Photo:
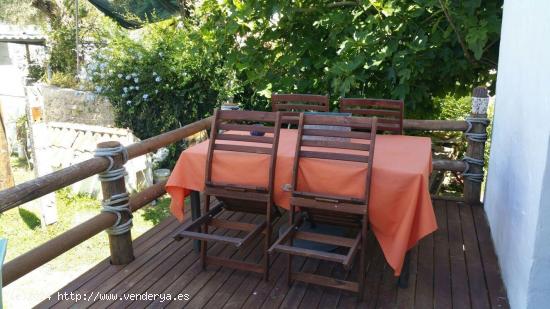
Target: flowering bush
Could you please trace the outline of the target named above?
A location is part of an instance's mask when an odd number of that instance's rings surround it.
[[[115,29],[108,41],[108,45],[97,53],[87,70],[87,79],[91,81],[97,93],[108,98],[114,107],[117,125],[131,128],[139,138],[144,139],[182,126],[210,115],[215,106],[232,96],[235,83],[228,83],[228,75],[222,67],[220,56],[207,50],[201,36],[192,37],[196,29],[171,20],[149,25],[138,35],[138,39],[133,38],[125,31]],[[169,167],[174,164],[175,155],[185,146],[180,144],[170,147],[170,157],[161,165]]]

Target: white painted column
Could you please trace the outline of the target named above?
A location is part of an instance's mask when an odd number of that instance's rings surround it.
[[[50,137],[48,133],[48,129],[43,119],[38,114],[38,110],[42,116],[44,107],[42,97],[39,92],[39,88],[35,86],[29,86],[25,88],[28,105],[29,132],[31,143],[31,150],[33,158],[33,162],[35,177],[43,176],[52,173],[50,147]],[[55,193],[50,193],[38,199],[37,202],[40,206],[41,212],[41,221],[43,227],[57,222],[57,214]]]
[[[550,0],[505,0],[499,58],[495,107],[495,113],[485,201],[485,207],[509,300],[512,308],[550,308],[550,87]]]

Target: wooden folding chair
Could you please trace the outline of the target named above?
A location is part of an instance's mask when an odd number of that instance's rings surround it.
[[[271,100],[272,104],[272,111],[274,112],[281,111],[283,118],[283,123],[288,123],[294,125],[298,123],[298,117],[301,112],[315,111],[318,112],[329,112],[330,108],[329,103],[329,99],[327,95],[297,94],[272,94]]]
[[[272,224],[280,215],[273,201],[273,193],[276,159],[281,121],[280,113],[249,111],[229,111],[216,110],[212,126],[206,165],[204,200],[204,215],[193,221],[176,236],[178,240],[184,237],[201,240],[201,261],[203,269],[209,264],[262,273],[267,281],[269,274],[269,257],[266,252],[271,244]],[[248,186],[236,184],[224,183],[212,180],[212,168],[214,152],[227,151],[270,156],[267,186]],[[239,248],[244,247],[263,232],[265,234],[264,253],[263,263],[258,264],[207,255],[207,241],[217,241],[229,244]],[[254,224],[220,219],[215,216],[224,210],[266,215],[265,221],[258,225]],[[232,237],[209,234],[209,226],[248,232],[244,238]],[[210,200],[213,195],[221,202],[210,209]],[[263,132],[265,136],[252,135],[251,132]],[[266,126],[257,126],[258,122]]]
[[[364,291],[365,271],[366,239],[368,227],[368,205],[377,122],[376,118],[313,115],[301,114],[299,120],[297,145],[293,169],[292,192],[289,215],[289,227],[279,238],[270,249],[268,253],[280,252],[288,255],[288,262],[287,271],[289,284],[294,280],[357,292],[362,300]],[[366,188],[362,198],[355,198],[337,195],[329,195],[304,191],[300,189],[299,176],[301,161],[305,158],[314,158],[335,161],[350,161],[366,167]],[[340,263],[348,270],[359,250],[359,277],[358,282],[347,281],[303,272],[292,272],[292,256],[302,256]],[[358,229],[357,235],[353,238],[299,231],[304,216],[314,223],[320,223]],[[345,247],[349,249],[346,254],[341,254],[297,247],[292,244],[298,239],[341,247]],[[331,126],[350,127],[350,131],[322,129],[322,126]],[[341,149],[348,149],[349,153],[336,152]],[[295,215],[298,207],[301,215]]]
[[[354,116],[369,116],[371,117],[376,116],[378,119],[378,124],[377,129],[379,132],[384,131],[394,134],[403,134],[404,102],[401,100],[375,99],[354,98],[340,98],[339,103],[340,109],[339,107],[340,112],[350,113]]]

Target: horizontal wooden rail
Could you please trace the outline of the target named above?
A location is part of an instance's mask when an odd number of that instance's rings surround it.
[[[433,160],[432,167],[433,165],[433,170],[445,171],[464,172],[466,166],[465,162],[458,160],[453,160],[435,159],[437,160]]]
[[[425,120],[407,119],[403,119],[403,129],[415,130],[436,131],[466,131],[468,127],[468,123],[463,120]]]
[[[20,205],[38,198],[103,171],[108,167],[109,163],[108,159],[104,158],[92,158],[87,160],[44,176],[31,180],[10,188],[0,191],[0,213],[4,212]],[[133,144],[127,147],[128,154],[130,159],[143,155],[178,141],[193,134],[209,128],[211,121],[211,117],[190,124],[183,127]]]
[[[3,266],[2,280],[4,287],[67,251],[85,241],[114,224],[116,220],[116,216],[113,213],[103,212],[63,233],[35,248],[10,261]],[[130,202],[130,209],[134,212],[166,193],[165,188],[166,182],[161,182],[150,187],[131,197]]]
[[[130,159],[155,151],[160,148],[182,140],[187,137],[203,130],[210,129],[212,117],[208,117],[199,121],[194,122],[178,129],[167,132],[157,136],[155,136],[137,143],[127,146],[128,155]]]
[[[92,158],[79,163],[49,174],[34,179],[4,190],[0,191],[0,214],[10,209],[43,196],[50,193],[79,181],[101,172],[108,168],[110,162],[105,158]]]

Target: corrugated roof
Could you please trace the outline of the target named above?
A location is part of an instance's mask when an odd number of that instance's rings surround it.
[[[34,44],[32,45],[44,45],[46,41],[46,37],[37,29],[30,27],[20,27],[1,25],[0,30],[0,42],[7,43]]]

